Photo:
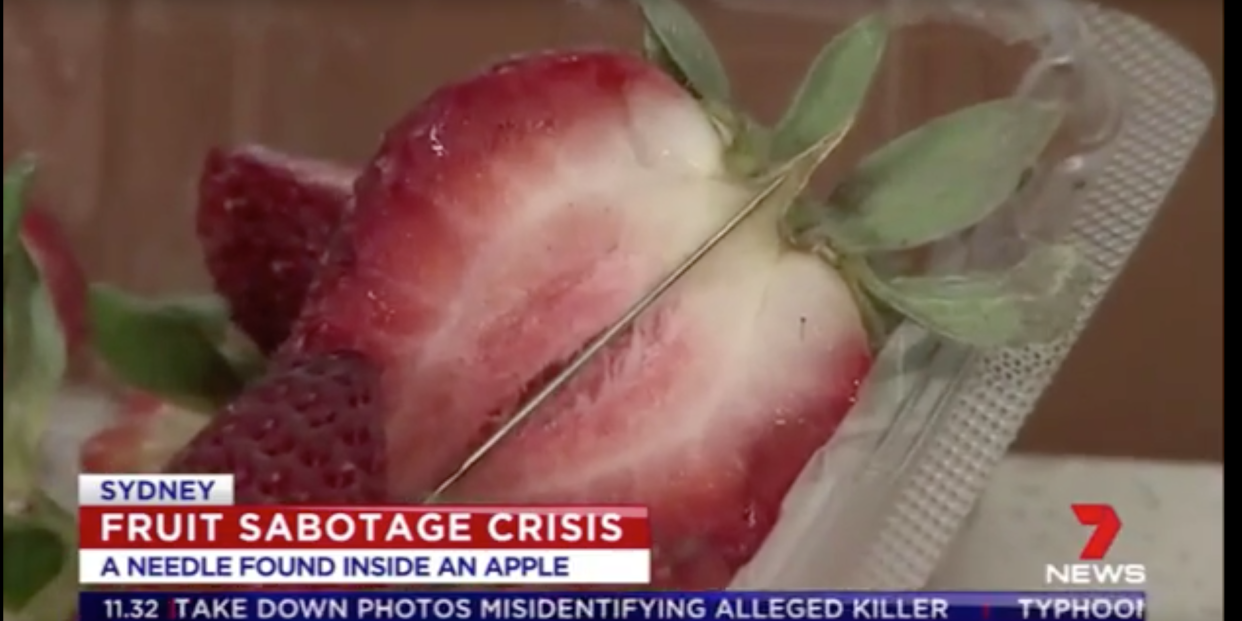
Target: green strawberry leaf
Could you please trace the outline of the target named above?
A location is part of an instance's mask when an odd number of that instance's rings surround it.
[[[659,67],[685,89],[698,97],[702,97],[691,81],[689,77],[685,75],[681,68],[673,58],[658,36],[651,28],[647,26],[644,30],[643,39],[643,52],[646,59]]]
[[[711,101],[726,102],[731,96],[728,76],[711,41],[691,13],[676,0],[635,0],[639,7],[647,24],[644,46],[648,59],[661,66],[699,98]]]
[[[840,253],[857,254],[909,249],[927,244],[977,224],[1010,198],[1027,172],[1050,142],[1062,120],[1061,111],[1045,104],[1017,99],[1002,99],[963,109],[935,120],[894,141],[868,157],[836,189],[825,204],[805,202],[788,213],[785,225],[797,246],[814,247],[826,242]]]
[[[28,205],[25,196],[35,171],[35,160],[30,157],[23,157],[16,163],[6,169],[3,185],[3,256],[7,259],[16,246],[20,236],[20,227],[22,218]]]
[[[78,579],[74,554],[77,547],[77,524],[72,516],[44,495],[36,493],[26,511],[20,514],[6,514],[4,521],[4,605],[6,613],[19,613],[23,618],[35,621],[60,621],[69,617],[77,603]]]
[[[7,610],[21,611],[41,591],[58,576],[67,564],[68,548],[56,532],[36,522],[6,518],[4,526],[4,605]]]
[[[161,312],[167,317],[173,320],[195,325],[213,342],[220,342],[227,337],[231,324],[229,307],[223,299],[215,295],[196,295],[160,301]]]
[[[785,161],[811,148],[825,137],[843,132],[852,125],[868,94],[887,46],[889,28],[879,16],[871,16],[860,21],[827,44],[816,58],[787,111],[775,130],[773,156],[776,161]]]
[[[866,289],[886,304],[927,329],[962,343],[982,347],[998,347],[1051,341],[1060,337],[1074,325],[1084,296],[1092,282],[1089,267],[1076,249],[1068,245],[1047,245],[1034,250],[1023,262],[1006,272],[957,275],[882,278],[870,270],[859,270],[858,274]]]
[[[94,343],[98,353],[117,377],[129,385],[187,407],[216,410],[240,391],[246,381],[221,346],[229,324],[227,308],[221,303],[197,298],[185,299],[149,300],[132,296],[107,285],[96,284],[91,287],[89,303]]]

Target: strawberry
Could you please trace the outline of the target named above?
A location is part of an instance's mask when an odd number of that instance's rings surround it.
[[[1063,300],[1077,263],[1063,246],[1043,253],[1022,273],[951,275],[882,273],[870,257],[918,248],[969,228],[1012,194],[1025,170],[1056,132],[1058,113],[1028,102],[1003,99],[936,120],[870,155],[823,204],[802,193],[814,170],[841,140],[861,108],[888,36],[884,19],[868,18],[824,48],[781,124],[769,131],[728,106],[728,83],[700,28],[673,0],[637,0],[648,22],[648,60],[617,51],[549,52],[515,58],[437,90],[392,127],[355,183],[352,200],[287,340],[274,354],[272,375],[247,390],[174,461],[172,472],[234,472],[252,499],[303,500],[345,497],[322,489],[324,460],[297,460],[298,447],[332,446],[353,471],[379,476],[382,468],[360,465],[359,445],[387,456],[386,489],[370,478],[349,497],[414,502],[643,504],[652,512],[654,586],[720,589],[754,556],[779,517],[783,498],[813,453],[826,443],[852,408],[886,330],[884,309],[969,345],[993,346],[1051,337],[1052,315],[1032,301]],[[610,327],[690,255],[701,259],[619,333]],[[528,418],[506,424],[564,368],[577,370]],[[308,481],[303,495],[285,489],[294,481]],[[596,356],[583,367],[575,357],[584,351]],[[708,239],[721,241],[707,252],[698,251]]]
[[[357,184],[356,209],[282,356],[299,358],[342,347],[353,347],[383,367],[392,493],[416,501],[441,481],[538,380],[540,369],[555,368],[619,316],[626,307],[746,203],[751,190],[728,177],[721,138],[697,101],[657,68],[636,57],[612,52],[540,54],[507,62],[466,81],[442,88],[392,129]],[[870,361],[866,335],[846,285],[814,257],[782,248],[770,209],[740,230],[537,416],[486,459],[451,495],[462,502],[642,503],[652,508],[657,536],[658,571],[661,585],[720,585],[752,555],[776,519],[781,499],[800,469],[843,419]]]
[[[170,458],[201,430],[208,420],[206,416],[188,411],[144,393],[130,393],[115,406],[111,423],[90,436],[80,449],[80,459],[83,471],[93,473],[157,473],[162,471]]]
[[[22,242],[47,286],[62,332],[66,355],[72,359],[82,348],[89,336],[89,323],[87,317],[87,280],[80,264],[72,250],[60,224],[49,212],[36,208],[29,208],[21,217],[19,233]],[[6,360],[4,371],[6,377],[8,365]]]
[[[200,202],[197,214],[197,231],[216,290],[229,302],[235,323],[267,354],[285,340],[319,264],[320,257],[349,203],[354,172],[336,165],[288,156],[263,147],[248,146],[229,150],[214,149],[208,154],[200,182]]]
[[[249,504],[365,504],[385,501],[383,425],[378,402],[376,369],[362,357],[351,353],[332,353],[273,371],[215,417],[193,440],[172,458],[167,471],[186,473],[227,473],[235,475],[235,500]]]
[[[77,352],[86,340],[88,333],[87,308],[86,302],[87,284],[85,275],[59,222],[47,211],[34,207],[25,212],[22,217],[20,232],[21,239],[48,286],[66,341],[68,352]]]

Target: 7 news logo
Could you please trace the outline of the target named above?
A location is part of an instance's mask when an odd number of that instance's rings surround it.
[[[1045,567],[1045,583],[1052,585],[1131,586],[1147,584],[1147,572],[1144,564],[1122,564],[1104,562],[1123,525],[1112,504],[1073,504],[1070,508],[1080,523],[1094,528],[1079,556],[1079,562],[1056,565],[1051,563]]]

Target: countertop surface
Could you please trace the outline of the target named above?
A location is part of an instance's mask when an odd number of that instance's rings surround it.
[[[1112,504],[1123,524],[1106,562],[1146,564],[1150,617],[1156,621],[1215,621],[1223,618],[1223,470],[1222,465],[1065,457],[1013,456],[1004,463],[961,535],[929,586],[937,590],[1054,590],[1043,582],[1046,562],[1075,562],[1092,529],[1078,523],[1069,505],[1076,503]]]

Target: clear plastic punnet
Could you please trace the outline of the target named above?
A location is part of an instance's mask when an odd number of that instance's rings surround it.
[[[1214,114],[1214,87],[1199,61],[1163,33],[1125,13],[1067,0],[789,0],[484,2],[5,2],[5,618],[58,621],[72,615],[75,478],[79,472],[222,472],[237,475],[239,496],[256,503],[638,503],[652,508],[655,588],[916,589],[923,585],[1015,435],[1137,244]],[[54,568],[22,581],[9,574],[26,562]]]

